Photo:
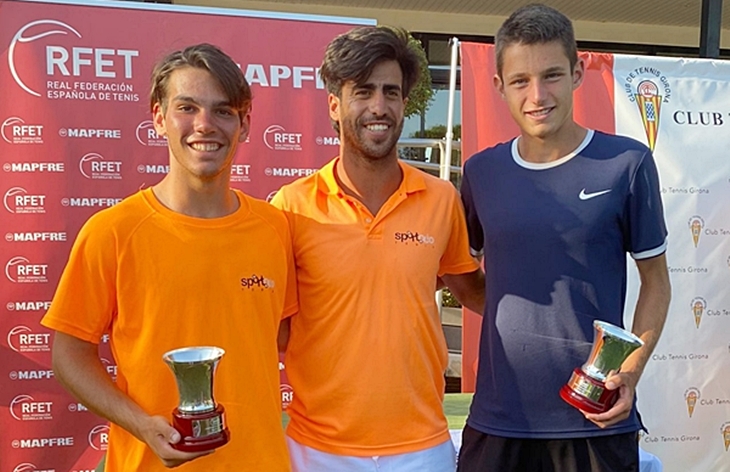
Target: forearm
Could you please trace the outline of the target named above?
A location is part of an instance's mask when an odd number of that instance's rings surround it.
[[[626,361],[622,367],[623,372],[634,372],[637,383],[654,350],[662,332],[666,319],[671,296],[671,289],[664,256],[659,256],[662,260],[654,261],[642,269],[642,263],[639,263],[641,279],[641,285],[633,320],[632,332],[644,341],[644,346],[633,353]]]
[[[456,299],[465,307],[474,312],[481,315],[483,313],[485,302],[485,285],[484,274],[480,268],[479,270],[464,274],[446,274],[442,276],[442,279]]]
[[[98,415],[120,426],[141,440],[145,421],[149,416],[133,401],[116,386],[107,373],[99,359],[97,346],[62,333],[56,333],[52,354],[54,375],[61,384],[88,409]]]

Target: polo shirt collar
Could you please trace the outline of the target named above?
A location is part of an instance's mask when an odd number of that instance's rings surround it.
[[[410,165],[405,164],[399,160],[398,164],[403,174],[403,178],[398,191],[403,191],[407,194],[418,192],[426,189],[425,179],[421,171]],[[336,195],[341,192],[334,174],[335,165],[341,157],[337,156],[322,167],[317,174],[317,179],[316,183],[318,191],[322,192],[329,195]]]

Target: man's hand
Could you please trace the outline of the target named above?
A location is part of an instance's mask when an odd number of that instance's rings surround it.
[[[185,452],[174,449],[172,445],[178,443],[181,439],[181,434],[169,424],[166,419],[160,416],[154,416],[149,418],[144,427],[139,432],[142,439],[158,457],[167,468],[174,468],[197,458],[211,454],[215,450],[199,452]]]
[[[636,384],[638,381],[638,376],[632,373],[619,372],[608,377],[606,381],[606,386],[608,390],[614,390],[618,389],[618,396],[616,402],[608,411],[598,414],[594,414],[582,411],[585,417],[601,428],[605,428],[613,425],[628,418],[632,409],[635,393]]]

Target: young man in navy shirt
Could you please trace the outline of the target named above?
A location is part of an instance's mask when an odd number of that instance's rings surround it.
[[[521,133],[516,139],[480,152],[466,162],[462,187],[472,251],[484,256],[487,300],[483,319],[476,391],[463,437],[459,472],[639,471],[637,432],[642,426],[635,407],[635,387],[661,333],[670,300],[670,287],[665,255],[667,237],[656,167],[650,149],[634,140],[584,128],[573,120],[573,93],[583,81],[585,65],[577,55],[572,23],[563,14],[544,5],[531,5],[517,10],[504,22],[496,37],[497,74],[493,79]],[[608,376],[607,388],[619,390],[617,402],[605,413],[592,414],[578,410],[561,399],[558,392],[589,355],[594,335],[593,321],[599,319],[622,327],[626,289],[626,252],[634,259],[642,281],[631,331],[646,343],[625,360],[619,373]]]

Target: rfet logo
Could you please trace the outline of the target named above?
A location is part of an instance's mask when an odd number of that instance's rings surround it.
[[[702,316],[707,306],[706,301],[701,297],[695,297],[691,303],[691,307],[695,323],[697,328],[699,328]]]
[[[18,465],[14,468],[12,472],[56,472],[56,470],[51,468],[40,468],[31,463],[24,462]]]
[[[293,400],[294,392],[291,386],[287,384],[280,384],[281,402],[283,410],[286,410]]]
[[[109,425],[97,425],[91,429],[88,435],[88,442],[90,446],[94,449],[98,451],[103,451],[107,450],[108,443],[109,429]]]
[[[29,421],[52,420],[52,409],[53,403],[48,401],[36,401],[32,396],[25,394],[20,394],[12,399],[9,406],[9,411],[12,417],[19,421]]]
[[[691,419],[695,408],[697,404],[701,397],[701,393],[700,390],[694,387],[690,387],[692,388],[687,389],[684,395],[686,405],[687,405],[688,414]]]
[[[50,333],[39,333],[35,332],[28,327],[23,325],[19,325],[14,327],[8,332],[7,339],[8,346],[15,352],[23,353],[46,352],[50,352]]]
[[[251,164],[234,164],[231,166],[230,181],[233,182],[250,182],[250,172]]]
[[[167,140],[165,136],[159,135],[156,131],[152,120],[145,120],[138,125],[135,132],[137,141],[144,146],[152,146],[167,147]]]
[[[5,266],[5,275],[12,283],[48,283],[47,273],[48,264],[33,264],[30,260],[23,256],[15,256],[8,261]]]
[[[58,98],[90,99],[95,98],[97,93],[109,95],[108,100],[128,101],[130,97],[118,92],[129,91],[131,84],[116,84],[112,85],[107,82],[62,82],[57,79],[86,76],[98,79],[133,78],[133,59],[139,55],[139,51],[107,48],[96,48],[82,45],[70,47],[52,43],[64,38],[82,38],[81,33],[69,24],[51,19],[41,19],[26,24],[20,28],[12,38],[8,51],[8,63],[11,75],[18,86],[28,94],[38,97],[42,96],[40,83],[48,87],[47,98]],[[45,78],[36,68],[37,60],[30,60],[30,56],[38,57],[38,51],[26,50],[23,45],[44,39],[45,41],[44,66]],[[49,77],[58,80],[48,80]]]
[[[117,376],[117,369],[118,371],[117,365],[108,359],[102,357],[100,360],[113,382],[116,382]]]
[[[301,143],[302,133],[297,133],[287,132],[283,126],[276,124],[268,127],[264,130],[263,136],[263,140],[266,146],[271,150],[284,151],[302,151]]]
[[[0,133],[4,141],[10,144],[43,144],[42,134],[43,132],[43,125],[35,124],[26,124],[22,118],[18,117],[9,117],[4,121],[0,127]]]
[[[81,157],[79,161],[79,169],[82,175],[88,179],[114,180],[118,180],[122,178],[121,171],[122,162],[116,161],[108,161],[104,159],[104,157],[97,153],[88,153]]]
[[[4,193],[3,201],[5,209],[10,213],[19,214],[41,214],[46,212],[44,207],[46,195],[30,194],[24,187],[12,187]]]

